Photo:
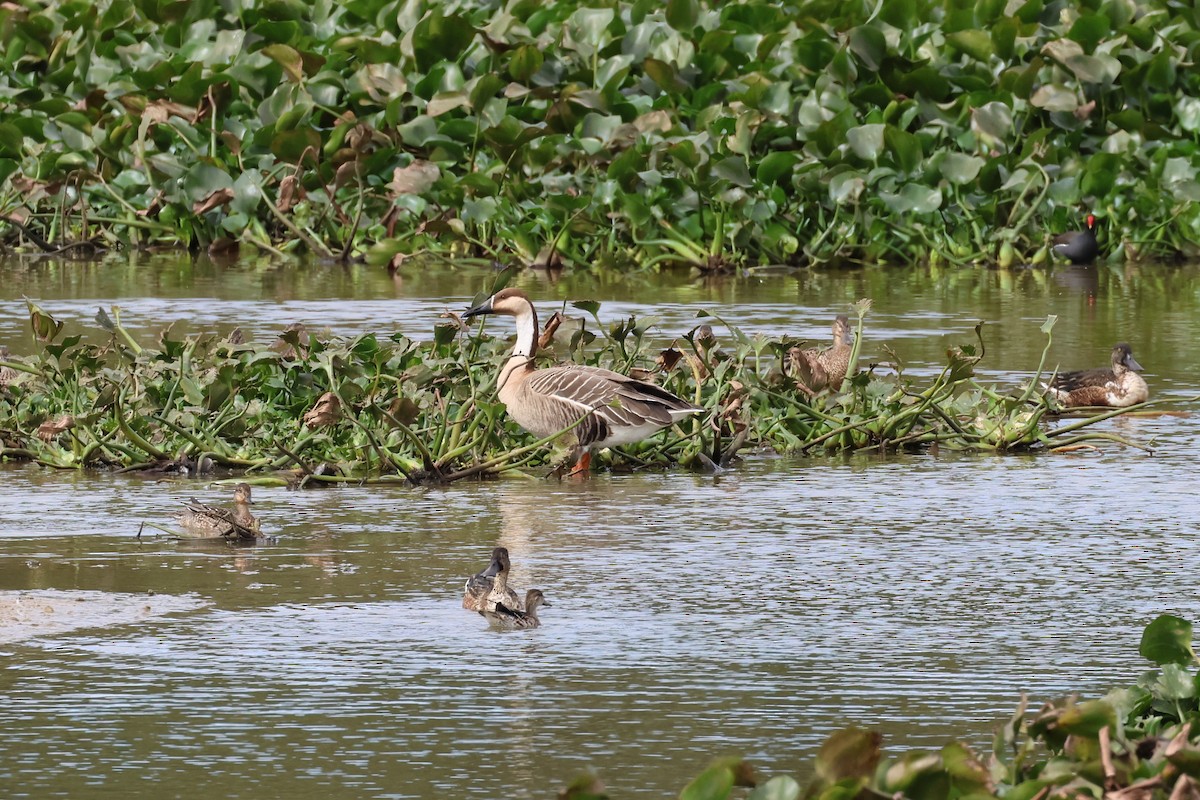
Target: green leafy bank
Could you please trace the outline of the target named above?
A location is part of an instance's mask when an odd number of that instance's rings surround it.
[[[1044,261],[1050,233],[1078,228],[1085,210],[1099,213],[1101,243],[1113,259],[1194,256],[1200,236],[1199,182],[1200,74],[1192,68],[1200,42],[1200,20],[1193,6],[1164,0],[984,0],[850,0],[595,0],[591,2],[363,0],[345,2],[110,0],[95,3],[18,0],[0,4],[0,245],[77,252],[125,244],[180,243],[220,250],[239,245],[344,258],[362,255],[394,267],[420,254],[587,267],[643,267],[679,262],[708,270],[769,263],[814,264],[842,259],[1016,263]]]
[[[1200,673],[1192,642],[1192,625],[1184,619],[1164,614],[1144,630],[1139,653],[1159,666],[1129,688],[1112,691],[1102,699],[1083,701],[1073,698],[1048,704],[1030,714],[1023,700],[1013,717],[995,735],[990,753],[982,754],[961,743],[950,743],[937,752],[910,752],[896,758],[884,759],[879,734],[851,728],[832,734],[821,748],[814,763],[814,778],[805,789],[791,776],[777,776],[760,783],[749,764],[736,759],[720,760],[685,787],[679,800],[725,800],[732,797],[760,800],[936,800],[1002,798],[1010,800],[1192,800],[1200,795]],[[607,797],[598,778],[586,776],[559,793],[564,800],[602,800]]]
[[[26,359],[0,354],[0,458],[21,458],[64,469],[97,466],[194,472],[220,467],[261,476],[263,481],[380,481],[436,482],[551,465],[556,459],[547,439],[535,442],[511,422],[495,398],[497,368],[510,347],[508,340],[475,332],[454,314],[436,324],[429,342],[398,335],[339,339],[292,326],[271,343],[245,342],[240,333],[179,338],[164,330],[156,346],[141,345],[121,324],[119,309],[97,312],[97,332],[87,339],[30,302],[30,326],[40,351]],[[983,338],[949,351],[944,368],[924,386],[904,375],[901,369],[852,371],[839,391],[811,391],[791,366],[796,341],[751,335],[709,316],[666,346],[650,335],[653,319],[600,322],[597,302],[574,303],[581,316],[551,316],[542,333],[544,363],[562,360],[608,368],[658,382],[706,410],[645,441],[601,454],[599,463],[618,469],[676,466],[716,470],[757,449],[791,452],[897,451],[930,448],[995,452],[1027,452],[1111,442],[1133,444],[1095,424],[1131,409],[1117,409],[1059,424],[1047,424],[1056,409],[1040,390],[1041,365],[1029,384],[1005,393],[974,380],[974,367],[984,356]],[[856,303],[858,334],[849,363],[855,365],[869,301]]]

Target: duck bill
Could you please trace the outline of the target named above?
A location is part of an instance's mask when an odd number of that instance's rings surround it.
[[[503,570],[503,566],[500,561],[497,559],[491,562],[487,568],[487,569],[482,572],[478,573],[478,577],[490,578],[496,576]]]
[[[462,318],[466,319],[473,317],[492,313],[492,299],[490,298],[481,304],[471,308],[462,314]]]
[[[1131,354],[1126,356],[1124,363],[1127,368],[1132,371],[1139,372],[1143,371],[1143,367],[1135,360]]]

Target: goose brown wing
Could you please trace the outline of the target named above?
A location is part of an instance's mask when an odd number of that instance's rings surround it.
[[[552,427],[567,428],[583,415],[589,416],[574,430],[581,445],[606,440],[614,428],[636,427],[651,423],[664,427],[672,423],[671,410],[686,410],[692,408],[672,394],[656,386],[629,378],[605,369],[582,366],[571,366],[537,371],[527,379],[527,388],[553,407],[552,413],[548,405],[545,410],[557,417]]]
[[[657,406],[666,411],[699,411],[699,409],[670,392],[652,383],[638,380],[606,369],[587,366],[577,366],[568,369],[577,370],[594,375],[603,380],[616,386],[615,393],[623,400],[642,403],[648,406]]]
[[[1111,369],[1093,369],[1068,372],[1058,374],[1051,383],[1051,387],[1059,390],[1069,392],[1088,387],[1103,387],[1107,384],[1116,380],[1116,376]]]

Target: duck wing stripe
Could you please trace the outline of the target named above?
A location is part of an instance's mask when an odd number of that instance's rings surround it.
[[[1068,391],[1089,387],[1103,387],[1108,383],[1116,381],[1116,375],[1109,369],[1095,369],[1089,370],[1067,372],[1058,374],[1051,384],[1052,388]]]

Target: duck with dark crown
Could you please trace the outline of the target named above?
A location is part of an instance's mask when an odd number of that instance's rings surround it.
[[[544,595],[540,589],[529,589],[526,594],[524,611],[509,608],[501,603],[491,610],[481,610],[480,614],[486,617],[494,626],[502,628],[536,628],[541,624],[536,612],[539,606],[550,607],[550,603],[545,601]]]
[[[1052,393],[1061,405],[1067,408],[1092,406],[1125,407],[1145,402],[1149,395],[1147,384],[1139,373],[1143,368],[1134,358],[1129,344],[1119,343],[1111,350],[1111,367],[1058,373],[1045,388]]]
[[[502,600],[505,605],[512,609],[523,610],[522,602],[516,592],[507,586],[510,564],[509,552],[503,547],[496,547],[493,551],[489,566],[484,570],[469,578],[464,586],[464,594],[461,607],[469,610],[482,612],[487,610],[489,599],[496,597],[492,601],[493,608],[497,600]]]

